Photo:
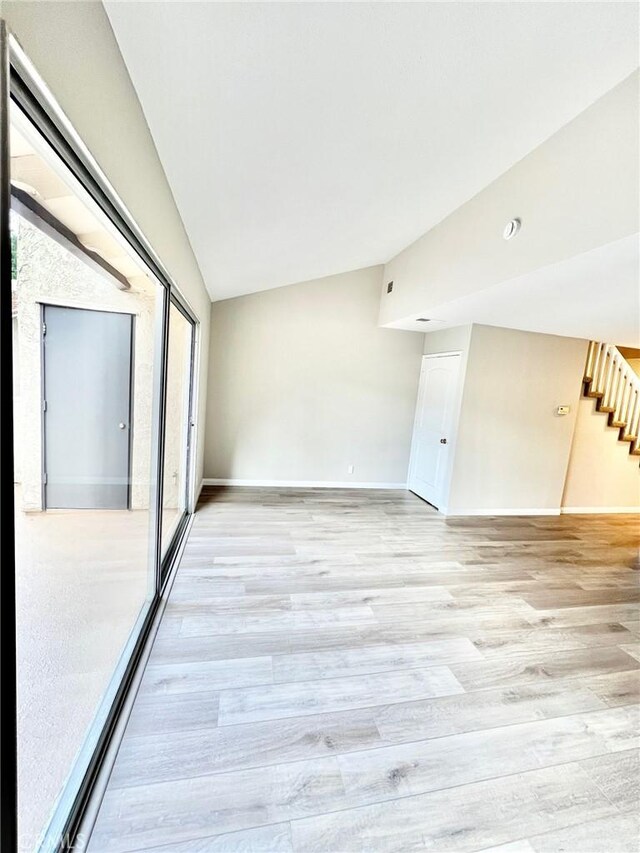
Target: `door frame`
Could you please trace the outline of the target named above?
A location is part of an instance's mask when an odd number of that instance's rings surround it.
[[[452,407],[453,426],[449,443],[449,449],[447,465],[443,479],[443,486],[445,498],[443,505],[448,497],[452,471],[453,449],[455,449],[457,430],[456,414],[459,410],[460,398],[460,391],[462,387],[462,373],[464,366],[464,352],[460,350],[451,350],[442,352],[423,354],[421,364],[414,419],[407,479],[407,489],[411,491],[410,486],[413,468],[416,458],[416,435],[421,402],[424,392],[424,368],[427,360],[455,356],[460,358],[458,374],[456,378]],[[443,514],[447,513],[446,504],[438,507],[416,493],[411,492]]]
[[[129,385],[128,420],[129,430],[127,456],[127,487],[126,510],[132,510],[132,468],[134,424],[134,395],[135,391],[134,380],[136,315],[129,312],[78,306],[52,302],[40,302],[40,322],[41,402],[41,457],[42,479],[42,505],[43,511],[47,510],[46,488],[47,484],[46,429],[46,371],[45,346],[46,328],[45,313],[47,308],[63,308],[71,310],[90,311],[101,313],[124,315],[130,318],[131,332],[129,358]],[[79,512],[83,508],[74,508]],[[119,507],[117,511],[122,511]]]
[[[3,433],[0,486],[5,519],[11,520],[14,515],[14,466],[13,391],[12,384],[13,362],[12,339],[13,332],[11,284],[12,260],[10,229],[10,180],[9,117],[10,81],[9,35],[4,21],[0,17],[0,324],[2,347],[2,386]],[[15,528],[10,522],[3,525],[3,569],[0,575],[0,587],[3,601],[0,631],[3,649],[2,678],[5,701],[2,714],[1,748],[0,845],[3,850],[13,851],[18,849],[17,806],[17,708],[16,627]]]
[[[159,583],[162,590],[165,584],[176,555],[180,548],[183,536],[191,515],[195,510],[193,496],[194,492],[193,473],[194,475],[195,419],[194,407],[195,397],[196,335],[199,324],[183,300],[175,294],[170,294],[167,304],[167,317],[169,319],[171,304],[179,311],[191,326],[191,341],[189,357],[189,383],[187,413],[186,456],[186,471],[184,496],[185,510],[175,529],[171,540],[167,546],[166,552],[162,556],[162,530],[164,475],[159,483],[160,495],[160,540],[159,544],[161,559]],[[165,348],[164,386],[163,393],[166,402],[168,366],[168,343],[171,329],[169,321],[167,328],[167,344]],[[163,461],[166,436],[166,422],[163,423],[161,444]]]

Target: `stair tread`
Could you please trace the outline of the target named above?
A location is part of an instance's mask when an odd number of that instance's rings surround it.
[[[619,352],[610,346],[591,342],[586,366],[595,375],[583,374],[583,397],[595,399],[596,403],[595,407],[596,411],[607,415],[607,426],[618,430],[618,440],[628,443],[629,455],[640,456],[640,429],[636,423],[635,408],[639,395],[638,380],[622,369]],[[607,360],[613,352],[613,362],[608,362],[603,366],[600,362],[594,371],[593,356],[594,348],[599,348],[597,358],[601,358],[603,345],[605,347]],[[602,391],[596,390],[598,378],[607,386]],[[626,411],[627,420],[619,420],[615,417],[622,411]],[[613,397],[619,405],[605,405],[606,399]],[[635,403],[632,398],[632,393],[636,395]],[[626,432],[632,428],[633,423],[634,432]]]

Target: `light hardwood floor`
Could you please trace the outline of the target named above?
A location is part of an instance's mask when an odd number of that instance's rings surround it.
[[[445,519],[408,491],[207,489],[201,502],[90,844],[91,853],[145,850],[154,853],[288,851],[502,851],[506,853],[619,853],[640,850],[638,719],[640,676],[639,572],[630,569],[638,547],[638,518],[631,516],[584,516]]]

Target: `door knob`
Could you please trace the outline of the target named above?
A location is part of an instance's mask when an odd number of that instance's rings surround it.
[[[440,441],[441,444],[447,444],[447,438],[441,438]]]
[[[118,426],[120,430],[124,430],[126,428],[126,424],[124,422],[120,422],[118,425]]]

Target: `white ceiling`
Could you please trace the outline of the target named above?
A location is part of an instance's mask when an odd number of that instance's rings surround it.
[[[638,9],[635,3],[558,2],[456,3],[271,3],[109,2],[105,4],[212,299],[220,299],[385,262],[502,173],[634,70],[638,63]]]
[[[634,347],[640,346],[640,242],[638,233],[556,264],[550,265],[447,303],[431,306],[421,315],[431,319],[428,323],[418,322],[413,317],[391,324],[394,328],[415,330],[427,333],[448,327],[474,323],[594,340]]]

